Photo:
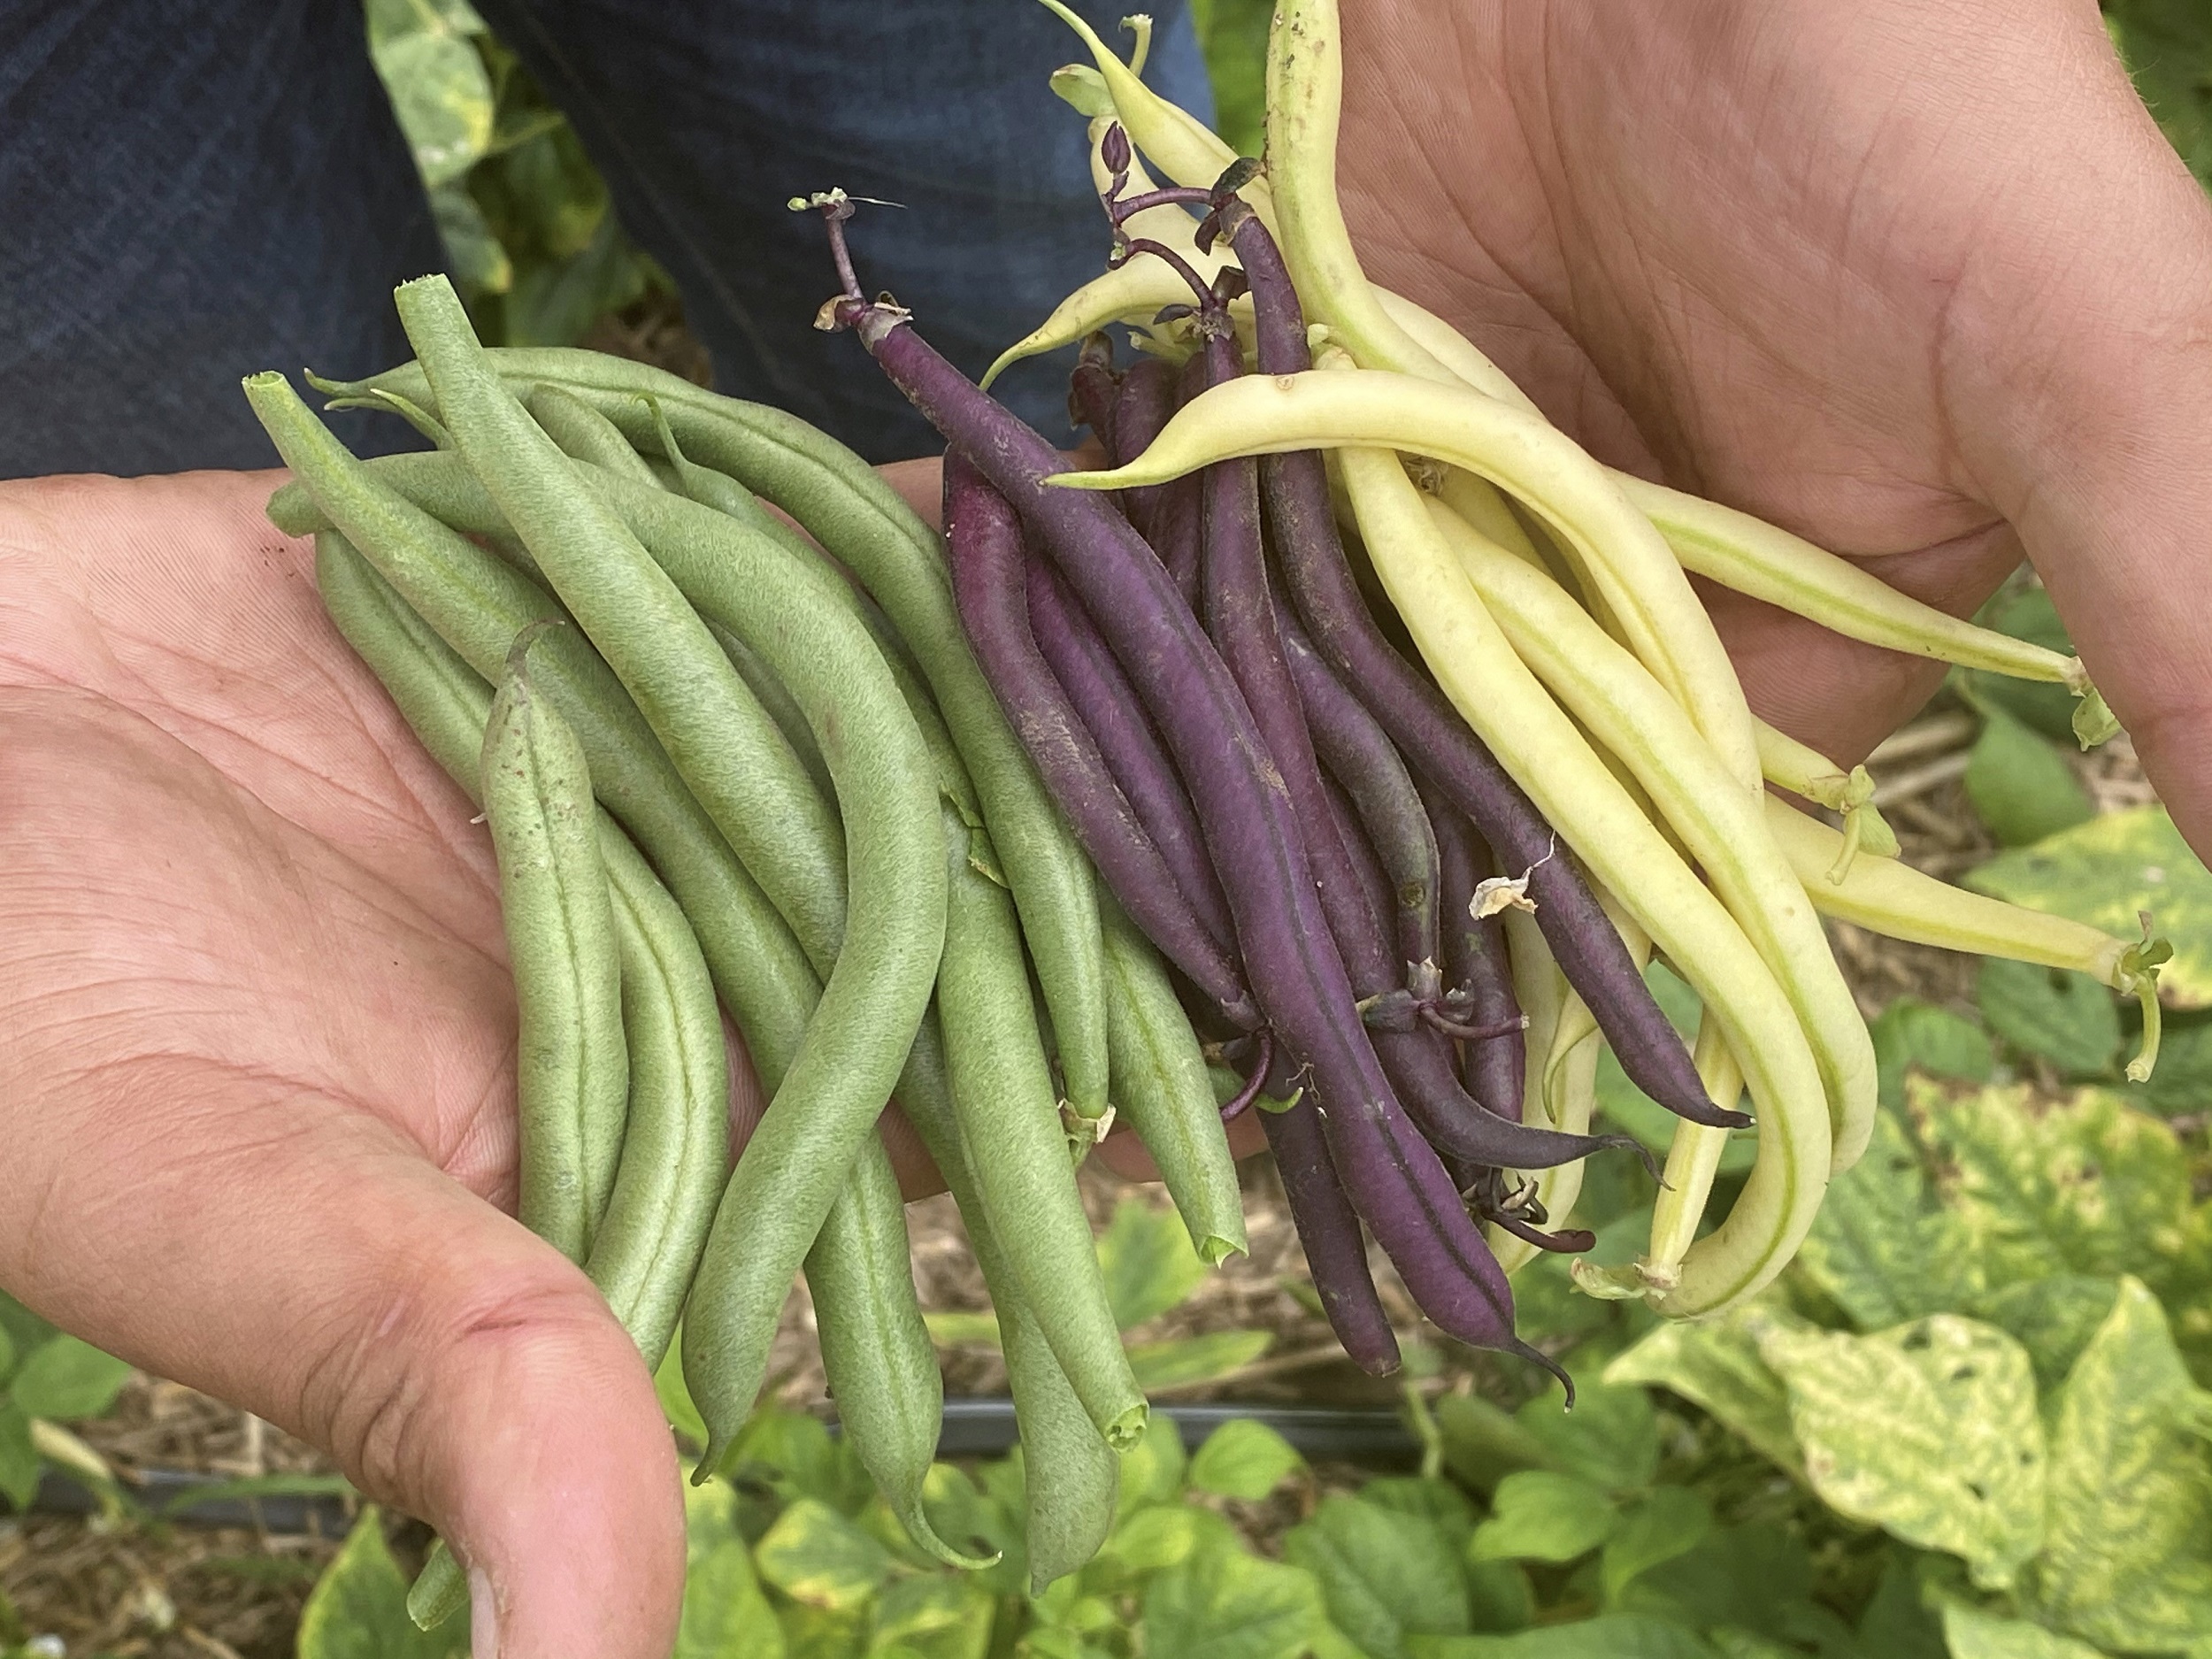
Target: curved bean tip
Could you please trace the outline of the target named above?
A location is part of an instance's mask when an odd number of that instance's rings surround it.
[[[2100,693],[2084,676],[2076,693],[2078,702],[2071,714],[2071,725],[2080,748],[2085,750],[2093,748],[2116,735],[2123,727]]]
[[[1248,1244],[1246,1240],[1233,1240],[1216,1234],[1208,1234],[1199,1243],[1199,1255],[1210,1268],[1218,1268],[1233,1255],[1248,1255]]]
[[[557,617],[542,617],[526,625],[516,634],[505,659],[506,672],[517,682],[518,689],[526,695],[529,690],[527,657],[530,650],[549,629],[567,627],[566,618]]]
[[[1141,1402],[1125,1409],[1105,1427],[1104,1437],[1115,1451],[1124,1454],[1132,1450],[1143,1440],[1148,1420],[1149,1404]]]

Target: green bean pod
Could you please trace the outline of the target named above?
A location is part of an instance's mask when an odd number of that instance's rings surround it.
[[[715,395],[667,373],[564,348],[504,348],[488,354],[501,374],[515,385],[557,383],[605,413],[641,450],[653,447],[664,416],[680,434],[687,455],[758,491],[850,568],[894,622],[929,680],[972,777],[1008,875],[1057,1037],[1071,1104],[1083,1117],[1102,1114],[1108,1094],[1102,949],[1092,872],[981,675],[959,622],[939,540],[901,496],[849,448],[783,411]],[[354,396],[383,390],[435,403],[420,365],[409,364],[360,382],[334,383],[327,388]]]
[[[1225,1134],[1212,1082],[1195,1034],[1159,956],[1109,895],[1102,895],[1106,953],[1110,1055],[1117,1107],[1149,1153],[1202,1259],[1211,1266],[1248,1248],[1236,1169]]]
[[[1120,1459],[1095,1425],[1042,1331],[1027,1293],[1010,1263],[974,1182],[972,1154],[950,1102],[943,1034],[934,1015],[926,1020],[917,1038],[902,1106],[956,1199],[997,1319],[1024,1457],[1025,1502],[1025,1540],[1033,1594],[1089,1563],[1112,1528],[1117,1505]]]
[[[972,1569],[988,1567],[995,1558],[964,1555],[939,1537],[927,1518],[922,1496],[941,1432],[941,1378],[913,1286],[910,1248],[897,1180],[879,1138],[867,1140],[806,1261],[806,1276],[815,1309],[820,1351],[830,1394],[845,1435],[916,1544],[948,1564]]]
[[[623,1027],[621,958],[588,766],[573,731],[530,687],[526,652],[542,622],[519,635],[483,732],[480,769],[482,800],[501,876],[501,902],[518,1011],[518,1113],[520,1220],[574,1261],[585,1260],[613,1190],[627,1110],[629,1071]]]
[[[969,853],[969,838],[985,841],[948,810],[949,890],[946,947],[937,984],[951,1090],[978,1195],[1041,1328],[1094,1424],[1117,1450],[1128,1449],[1141,1435],[1148,1410],[1122,1348],[1056,1111],[1049,1069],[1037,1033],[1016,914],[1002,888],[979,873]],[[995,864],[985,845],[982,861]]]
[[[555,384],[532,388],[524,401],[528,412],[556,445],[570,457],[594,465],[630,480],[662,488],[662,481],[616,426],[597,411]]]

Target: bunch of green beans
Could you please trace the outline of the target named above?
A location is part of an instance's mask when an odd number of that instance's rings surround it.
[[[520,1218],[584,1268],[653,1368],[680,1333],[683,1373],[710,1434],[695,1480],[722,1467],[767,1378],[770,1347],[790,1284],[803,1270],[843,1430],[917,1544],[956,1565],[987,1564],[935,1532],[921,1502],[941,1421],[941,1383],[914,1291],[899,1185],[875,1126],[895,1094],[954,1192],[998,1312],[1017,1411],[1033,1444],[1027,1553],[1039,1586],[1087,1561],[1112,1519],[1118,1454],[1141,1438],[1148,1408],[1123,1353],[1075,1180],[1077,1163],[1118,1112],[1147,1144],[1200,1252],[1211,1263],[1245,1247],[1237,1183],[1202,1050],[1148,944],[1102,921],[1091,872],[981,678],[959,626],[937,537],[856,455],[801,423],[633,365],[581,351],[486,352],[442,277],[398,290],[417,363],[337,396],[403,415],[439,448],[365,463],[347,451],[280,374],[250,377],[245,392],[294,475],[268,508],[280,529],[315,536],[318,582],[331,616],[431,753],[482,810],[495,849],[518,1002]],[[739,1027],[771,1103],[733,1168],[722,1011]],[[463,1575],[441,1546],[410,1603],[426,1625],[459,1605]]]

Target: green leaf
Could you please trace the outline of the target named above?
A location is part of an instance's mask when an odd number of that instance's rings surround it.
[[[833,1611],[846,1611],[866,1605],[892,1569],[891,1557],[884,1547],[833,1509],[812,1499],[803,1498],[788,1506],[755,1548],[756,1563],[761,1578],[796,1601]]]
[[[686,1579],[680,1630],[673,1659],[783,1659],[785,1646],[782,1630],[767,1599],[760,1588],[743,1541],[733,1535],[724,1539],[691,1560]]]
[[[1147,1391],[1194,1384],[1225,1376],[1260,1358],[1272,1344],[1272,1333],[1263,1330],[1228,1330],[1127,1346],[1126,1355],[1140,1389]]]
[[[1608,1364],[1603,1377],[1609,1385],[1643,1384],[1664,1387],[1702,1409],[1786,1470],[1800,1473],[1801,1463],[1785,1385],[1763,1360],[1744,1313],[1701,1323],[1669,1322],[1660,1325]],[[1756,1316],[1763,1325],[1787,1318],[1770,1310],[1761,1310]]]
[[[2156,1067],[2150,1080],[2127,1093],[2131,1102],[2168,1115],[2196,1114],[2212,1108],[2212,1022],[2182,1025],[2169,1018],[2166,1021]]]
[[[1242,1417],[1223,1424],[1202,1442],[1189,1464],[1189,1482],[1198,1490],[1233,1499],[1255,1502],[1266,1496],[1286,1478],[1303,1468],[1304,1459],[1277,1431],[1256,1420]]]
[[[1661,1486],[1627,1511],[1605,1541],[1601,1560],[1601,1594],[1609,1607],[1617,1601],[1624,1587],[1640,1574],[1694,1549],[1714,1528],[1710,1505],[1701,1493],[1691,1486]]]
[[[2085,974],[1987,956],[1978,969],[1977,1000],[1992,1028],[2016,1048],[2050,1059],[2062,1072],[2078,1078],[2111,1073],[2122,1035],[2114,992]]]
[[[2032,1623],[2002,1617],[1955,1600],[1943,1608],[1942,1626],[1951,1659],[2103,1659],[2096,1648]]]
[[[1526,1471],[1505,1478],[1494,1494],[1492,1517],[1478,1527],[1468,1548],[1471,1560],[1513,1559],[1559,1563],[1576,1560],[1604,1542],[1619,1523],[1619,1513],[1602,1488],[1575,1476],[1546,1471]]]
[[[874,1492],[873,1483],[847,1440],[831,1435],[824,1423],[808,1414],[770,1406],[756,1412],[738,1435],[726,1474],[736,1484],[770,1484],[784,1499],[811,1498],[849,1517],[859,1514]]]
[[[391,36],[372,53],[426,186],[434,188],[458,179],[488,150],[493,127],[493,93],[480,55],[472,42],[437,29],[423,29]]]
[[[824,1609],[803,1603],[792,1603],[777,1610],[787,1659],[854,1659],[864,1650],[869,1611],[864,1607],[838,1609]]]
[[[2073,742],[2071,719],[2078,703],[2062,684],[2020,680],[1984,671],[1967,671],[1958,675],[1965,696],[1975,708],[1987,714],[1993,709],[2004,711],[2054,742]],[[1998,601],[1985,611],[1983,625],[2062,653],[2071,654],[2072,645],[2047,592],[2035,587]]]
[[[27,1511],[36,1496],[43,1462],[31,1440],[28,1417],[12,1402],[0,1400],[0,1493],[18,1512]]]
[[[1700,1631],[1726,1625],[1770,1635],[1786,1635],[1801,1618],[1813,1586],[1813,1568],[1804,1543],[1790,1529],[1754,1522],[1714,1530],[1692,1549],[1647,1570],[1622,1586],[1618,1611],[1671,1620]]]
[[[2106,1278],[2133,1272],[2157,1290],[2212,1279],[2212,1213],[2193,1203],[2188,1161],[2172,1128],[2109,1091],[2083,1090],[2064,1103],[2036,1111],[2025,1087],[1990,1089],[1968,1098],[1928,1102],[1925,1137],[1955,1167],[1945,1196],[1968,1232],[1968,1251],[1989,1288],[2063,1272]]]
[[[1191,1246],[1187,1230],[1172,1210],[1134,1197],[1122,1199],[1096,1245],[1110,1304],[1121,1328],[1127,1330],[1168,1310],[1186,1299],[1207,1276],[1206,1265]]]
[[[2097,810],[2076,774],[2053,743],[1998,706],[1985,708],[1985,725],[1971,751],[1962,784],[1977,811],[2001,846],[2025,846],[2091,819]]]
[[[130,1376],[130,1365],[63,1333],[50,1339],[24,1357],[11,1383],[10,1393],[15,1403],[29,1416],[58,1421],[70,1421],[99,1416],[107,1410]]]
[[[450,273],[465,296],[472,301],[487,294],[503,294],[511,289],[515,276],[512,263],[479,204],[462,181],[457,180],[435,186],[429,191],[434,216]]]
[[[1856,1632],[1861,1652],[1870,1659],[1947,1659],[1947,1649],[1939,1619],[1928,1604],[1918,1565],[1947,1564],[1944,1557],[1909,1555],[1901,1549],[1892,1548],[1873,1594],[1861,1615]]]
[[[1131,1511],[1118,1518],[1093,1566],[1082,1578],[1085,1587],[1103,1590],[1123,1586],[1188,1559],[1210,1536],[1210,1525],[1221,1519],[1210,1512],[1187,1502],[1154,1503]]]
[[[2036,1575],[2040,1612],[2051,1622],[2102,1647],[2121,1653],[2181,1649],[2212,1630],[2212,1449],[2188,1427],[2203,1398],[2182,1364],[2161,1307],[2141,1282],[2123,1279],[2111,1312],[2079,1357],[2060,1395],[2053,1432],[2047,1542]]]
[[[1922,1165],[1922,1154],[1896,1112],[1886,1109],[1877,1112],[1873,1136],[1859,1164],[1832,1180],[1794,1269],[1838,1306],[1860,1331],[1880,1329],[1931,1313],[1958,1309],[1971,1293],[1963,1278],[1970,1261],[1958,1220],[1939,1208]]]
[[[1965,877],[1965,885],[1999,898],[2070,918],[2128,940],[2139,937],[2139,912],[2150,911],[2156,933],[2170,941],[2176,954],[2159,974],[2162,997],[2170,1008],[2188,1009],[2212,1005],[2212,876],[2183,840],[2163,807],[2149,806],[2107,814],[2031,847],[2001,853]]]
[[[2042,1542],[2046,1451],[2030,1362],[2021,1346],[2000,1330],[1952,1315],[1937,1315],[1896,1330],[1866,1337],[1775,1327],[1759,1333],[1760,1352],[1788,1387],[1793,1424],[1812,1486],[1845,1517],[1881,1525],[1896,1538],[1962,1556],[1978,1585],[2006,1588]]]
[[[0,1333],[4,1333],[12,1356],[19,1356],[40,1346],[57,1333],[58,1327],[33,1312],[13,1298],[0,1291]]]
[[[168,1516],[201,1504],[278,1497],[344,1496],[354,1492],[350,1483],[342,1475],[283,1472],[191,1485],[172,1493],[155,1506],[158,1513]]]
[[[631,303],[645,292],[649,283],[648,272],[611,213],[605,213],[593,239],[573,255],[520,265],[501,308],[503,344],[565,346],[580,342],[601,317]]]
[[[1425,1517],[1387,1509],[1353,1496],[1333,1495],[1323,1500],[1312,1519],[1293,1529],[1284,1539],[1284,1560],[1308,1570],[1320,1586],[1331,1622],[1372,1659],[1401,1659],[1409,1633],[1453,1634],[1470,1629],[1469,1609],[1458,1555],[1444,1529]]]
[[[1417,1476],[1394,1477],[1379,1476],[1369,1479],[1359,1489],[1358,1496],[1365,1502],[1396,1512],[1423,1518],[1440,1528],[1452,1549],[1463,1551],[1479,1518],[1474,1505],[1460,1489],[1445,1479]]]
[[[1143,1440],[1121,1459],[1118,1512],[1124,1513],[1142,1504],[1175,1502],[1181,1494],[1188,1460],[1177,1425],[1164,1413],[1155,1413],[1148,1417]]]
[[[1193,0],[1191,12],[1208,65],[1215,98],[1217,132],[1240,156],[1259,157],[1264,142],[1264,68],[1268,27],[1272,9],[1271,0]]]
[[[1932,1076],[1979,1083],[1992,1079],[1995,1060],[1987,1037],[1979,1026],[1953,1012],[1907,996],[1890,1003],[1869,1026],[1876,1054],[1881,1104],[1893,1110],[1901,1110],[1905,1101],[1904,1081],[1908,1070],[1917,1069]]]
[[[876,1604],[869,1652],[880,1655],[895,1644],[925,1659],[980,1659],[989,1647],[995,1611],[994,1599],[967,1574],[933,1572],[895,1580],[887,1586]]]
[[[1665,1619],[1632,1615],[1609,1615],[1580,1622],[1549,1625],[1511,1634],[1417,1639],[1408,1645],[1409,1659],[1719,1659],[1715,1648],[1694,1632]]]
[[[1986,1296],[1973,1310],[1976,1317],[2008,1333],[2027,1350],[2034,1371],[2039,1398],[2051,1402],[2079,1356],[2111,1310],[2117,1286],[2116,1279],[2059,1274],[2007,1286]]]
[[[1545,1453],[1549,1466],[1580,1477],[1603,1490],[1615,1491],[1647,1486],[1657,1472],[1660,1451],[1656,1416],[1647,1396],[1639,1388],[1578,1379],[1576,1405],[1571,1413],[1563,1409],[1563,1395],[1553,1389],[1524,1403],[1515,1417]]]
[[[467,1621],[457,1618],[429,1632],[418,1630],[405,1609],[407,1583],[386,1546],[380,1513],[373,1506],[365,1509],[340,1551],[311,1591],[300,1618],[295,1650],[299,1659],[445,1659],[467,1648]]]
[[[1311,1577],[1295,1567],[1265,1560],[1239,1550],[1225,1549],[1170,1569],[1149,1581],[1142,1601],[1146,1659],[1294,1659],[1307,1651],[1323,1618],[1321,1597]]]
[[[1478,1633],[1505,1633],[1521,1630],[1536,1621],[1537,1606],[1533,1586],[1526,1571],[1517,1563],[1507,1561],[1463,1562],[1468,1586],[1471,1630]],[[1409,1647],[1432,1639],[1417,1637],[1409,1640]]]
[[[995,1314],[990,1311],[946,1310],[924,1312],[924,1320],[933,1343],[940,1347],[987,1346],[995,1349],[1001,1346],[1002,1337]]]
[[[1550,1455],[1543,1444],[1514,1416],[1480,1395],[1449,1394],[1434,1402],[1432,1409],[1440,1432],[1445,1463],[1455,1477],[1477,1492],[1488,1492],[1506,1474],[1518,1469],[1545,1466]]]

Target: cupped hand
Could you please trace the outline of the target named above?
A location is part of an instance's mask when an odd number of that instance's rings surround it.
[[[1745,508],[1863,563],[1906,592],[1963,614],[1991,593],[2026,551],[2185,835],[2212,855],[2212,556],[2197,499],[2212,476],[2212,210],[2135,97],[2092,0],[1686,0],[1663,5],[1593,5],[1586,0],[1364,0],[1348,4],[1340,174],[1348,216],[1371,275],[1458,324],[1556,421],[1606,462]],[[1843,761],[1856,760],[1932,692],[1940,669],[1839,639],[1760,604],[1705,590],[1761,712]]]

